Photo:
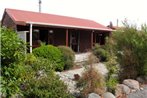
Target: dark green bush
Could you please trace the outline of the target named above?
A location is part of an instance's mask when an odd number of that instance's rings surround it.
[[[63,54],[63,59],[65,63],[64,69],[69,69],[73,67],[75,58],[75,54],[73,50],[71,48],[64,46],[59,46],[58,48],[60,49]]]
[[[15,32],[12,30],[5,28],[0,28],[0,33],[1,31],[0,35],[1,39],[1,62],[3,66],[1,67],[6,66],[17,61],[17,62],[21,59],[23,59],[19,56],[24,56],[25,50],[24,52],[25,48],[25,43],[20,39],[18,37],[16,33],[17,32]]]
[[[19,94],[20,92],[19,85],[21,81],[22,71],[23,73],[23,66],[19,63],[21,62],[25,59],[24,58],[25,43],[17,37],[17,34],[13,31],[9,29],[5,28],[0,28],[1,50],[0,57],[1,55],[1,68],[0,70],[1,74],[0,78],[1,84],[1,92],[2,96],[6,96],[4,97],[9,98],[15,95],[15,94]]]
[[[54,71],[52,69],[52,63],[47,60],[48,59],[42,58],[37,58],[32,55],[29,54],[26,59],[25,62],[25,72],[23,80],[25,82],[22,82],[21,87],[22,92],[25,98],[72,98],[72,96],[68,93],[67,88],[67,87],[60,79],[59,81],[59,77],[55,75]],[[31,60],[29,59],[32,58]]]
[[[108,57],[108,54],[106,50],[101,46],[97,44],[96,44],[92,50],[93,54],[96,55],[97,59],[98,57],[101,62],[107,61]]]
[[[1,89],[1,97],[12,98],[12,97],[15,98],[19,95],[22,95],[22,97],[27,98],[72,98],[72,96],[68,93],[66,85],[61,81],[60,81],[58,77],[54,74],[53,67],[54,64],[49,60],[45,58],[41,57],[36,57],[32,54],[28,54],[26,58],[25,57],[25,45],[23,41],[18,38],[16,33],[14,31],[4,28],[0,28],[1,46],[2,44],[1,51],[1,70],[0,68],[1,74],[0,78],[1,84],[0,83]]]
[[[146,60],[147,62],[146,56],[147,58],[147,43],[146,45],[147,39],[147,34],[146,29],[147,27],[143,27],[141,30],[137,30],[135,26],[126,25],[125,23],[125,27],[121,29],[114,32],[113,32],[112,36],[111,40],[112,38],[113,43],[110,43],[113,48],[112,49],[113,53],[117,56],[117,60],[121,68],[120,77],[121,81],[122,80],[126,78],[132,78],[134,79],[138,77],[138,76],[142,76],[146,75],[147,65]]]
[[[62,71],[64,68],[63,54],[61,52],[57,47],[50,45],[43,45],[37,48],[33,49],[33,54],[38,57],[42,57],[47,59],[51,62],[53,62],[51,63],[55,65],[54,66],[55,70],[60,71]]]

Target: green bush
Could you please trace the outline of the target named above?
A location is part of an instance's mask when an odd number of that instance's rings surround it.
[[[103,46],[101,46],[97,44],[96,44],[92,50],[93,54],[97,56],[98,59],[99,57],[99,60],[103,62],[106,61],[107,61],[108,57],[108,55],[107,51],[103,48],[101,47]]]
[[[47,60],[48,59],[42,58],[34,58],[35,57],[31,54],[29,54],[26,59],[25,62],[25,73],[23,79],[24,79],[21,85],[22,95],[23,93],[24,98],[72,98],[72,96],[68,93],[67,88],[67,87],[60,79],[59,81],[59,77],[55,75],[54,71],[52,69],[52,63]],[[33,58],[33,59],[30,60],[30,58]]]
[[[117,85],[119,81],[118,82],[119,78],[118,77],[120,69],[119,64],[117,61],[117,56],[115,56],[115,54],[113,50],[114,50],[114,48],[112,44],[114,43],[114,42],[110,36],[109,38],[107,38],[105,46],[105,48],[108,54],[108,59],[106,63],[105,64],[108,70],[107,76],[104,78],[106,78],[106,82],[107,90],[112,93],[115,94],[116,85]]]
[[[15,32],[9,29],[5,28],[0,28],[1,50],[0,57],[1,55],[1,70],[0,68],[1,74],[0,78],[1,80],[1,94],[7,98],[9,98],[15,95],[15,94],[19,94],[20,92],[19,86],[20,84],[23,71],[23,67],[20,63],[24,60],[24,56],[25,44],[22,40],[20,40]]]
[[[54,64],[46,58],[36,57],[32,54],[25,55],[24,49],[25,45],[24,42],[17,37],[17,35],[14,31],[4,28],[0,28],[1,40],[1,46],[2,44],[1,51],[1,70],[0,68],[1,74],[0,78],[1,84],[1,97],[12,98],[12,97],[15,98],[19,96],[17,95],[27,98],[72,98],[72,96],[68,93],[66,85],[54,74],[53,67]]]
[[[20,39],[18,37],[16,33],[17,32],[15,32],[12,30],[5,28],[0,28],[0,33],[1,31],[0,35],[1,39],[1,59],[2,67],[5,66],[6,66],[17,61],[17,62],[21,60],[19,59],[23,58],[21,57],[24,56],[25,50],[25,43]]]
[[[146,67],[147,65],[146,60],[147,62],[146,56],[147,58],[147,43],[146,45],[147,39],[147,33],[146,31],[147,27],[142,27],[142,29],[141,30],[137,30],[135,26],[131,26],[127,24],[124,25],[127,26],[123,28],[114,32],[113,31],[112,37],[113,43],[111,43],[113,53],[117,56],[117,60],[121,68],[120,77],[121,81],[122,80],[126,78],[132,78],[134,79],[138,77],[138,76],[142,76],[146,75],[146,71],[145,71],[147,67]]]
[[[115,56],[111,54],[111,55],[108,60],[108,62],[106,62],[107,70],[108,68],[108,73],[106,77],[106,82],[107,90],[112,93],[115,94],[115,90],[116,86],[118,83],[118,78],[119,68],[118,64],[116,60],[116,57]]]
[[[36,57],[32,54],[28,53],[30,54],[27,54],[25,59],[24,64],[31,66],[32,69],[33,67],[33,70],[37,71],[41,69],[43,70],[47,70],[45,71],[49,70],[53,70],[53,66],[52,61],[51,63],[48,59],[41,57]]]
[[[38,57],[42,57],[47,59],[51,62],[53,62],[51,63],[55,65],[54,66],[55,70],[60,71],[62,71],[64,68],[63,54],[61,52],[57,47],[50,45],[43,45],[37,48],[33,49],[33,54]]]
[[[73,67],[75,58],[75,54],[71,48],[64,46],[59,46],[58,48],[60,49],[63,54],[63,59],[65,63],[64,69],[69,69]]]

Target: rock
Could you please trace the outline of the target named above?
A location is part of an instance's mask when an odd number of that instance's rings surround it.
[[[147,87],[144,87],[144,89],[139,91],[134,92],[129,94],[127,98],[147,98]]]
[[[128,95],[131,91],[129,87],[123,84],[118,84],[116,88],[115,93],[116,97],[124,95]]]
[[[137,79],[136,80],[141,83],[144,83],[146,81],[142,78],[144,77],[137,77]]]
[[[74,74],[74,80],[76,80],[76,81],[80,79],[80,75],[78,74]]]
[[[119,97],[121,98],[123,93],[122,89],[121,84],[119,84],[116,86],[115,93],[116,98],[120,98]]]
[[[124,94],[128,95],[131,91],[129,87],[125,85],[122,84],[122,89]]]
[[[108,92],[107,92],[103,94],[103,98],[116,98],[112,93]]]
[[[88,98],[101,98],[98,94],[94,93],[90,93],[89,95],[88,93]]]
[[[135,80],[129,79],[127,79],[123,81],[123,84],[127,85],[128,87],[132,89],[139,90],[139,82]]]

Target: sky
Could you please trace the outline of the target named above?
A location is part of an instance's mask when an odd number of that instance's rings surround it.
[[[41,8],[41,12],[44,13],[45,13],[68,16],[81,18],[93,20],[106,26],[109,25],[110,21],[112,22],[114,26],[117,24],[117,20],[118,18],[118,23],[120,27],[122,25],[122,21],[127,20],[128,20],[129,23],[139,25],[146,23],[147,25],[147,0],[42,0]],[[0,21],[2,18],[2,16],[5,8],[10,8],[24,10],[39,12],[38,1],[40,0],[0,0]]]

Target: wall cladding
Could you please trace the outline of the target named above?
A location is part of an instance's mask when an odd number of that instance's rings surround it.
[[[16,30],[16,24],[14,22],[6,12],[5,14],[2,21],[2,26],[4,26],[11,29]]]

